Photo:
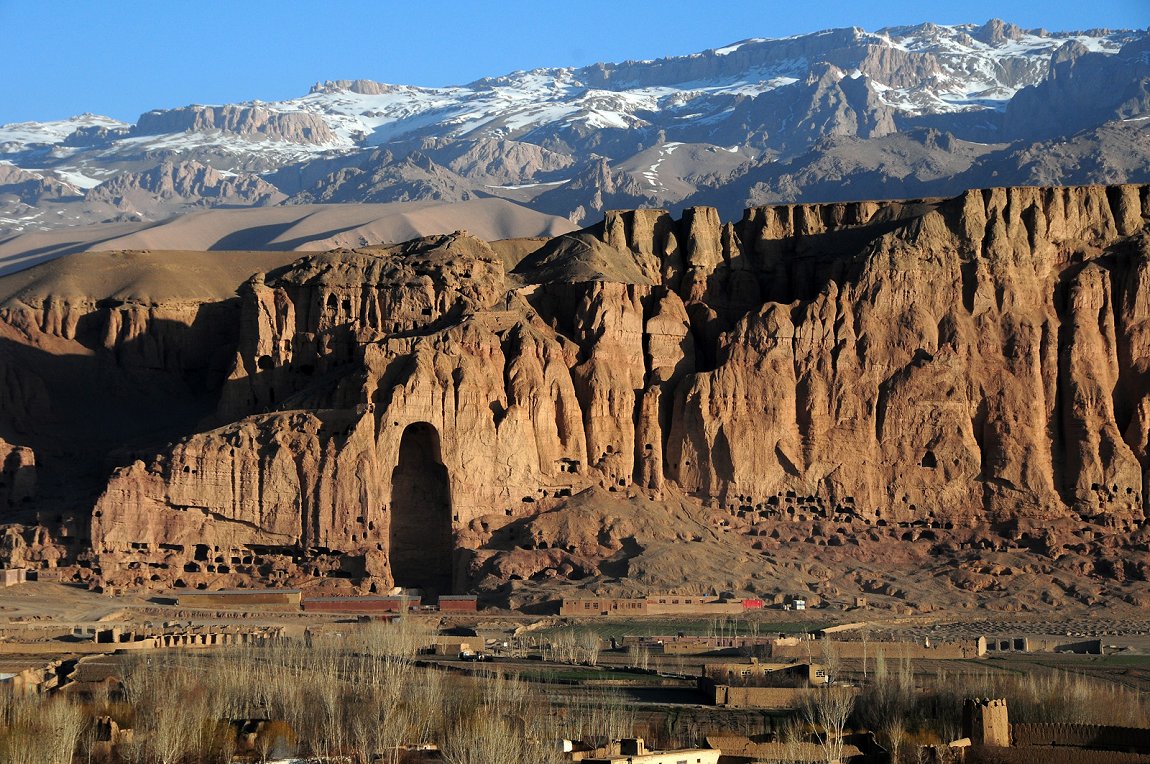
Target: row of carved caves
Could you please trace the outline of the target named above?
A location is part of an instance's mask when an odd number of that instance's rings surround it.
[[[453,592],[454,550],[451,491],[448,471],[442,460],[439,433],[430,423],[411,423],[403,432],[396,466],[392,474],[391,518],[388,549],[394,586],[421,590],[430,600]],[[178,587],[216,588],[219,576],[239,576],[270,584],[283,583],[298,577],[359,579],[365,574],[360,557],[332,549],[252,544],[226,549],[205,543],[190,545],[133,541],[122,552],[116,566],[127,573],[133,581],[115,581],[116,585],[171,581]]]

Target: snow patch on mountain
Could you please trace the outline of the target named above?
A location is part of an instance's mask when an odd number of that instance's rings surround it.
[[[90,113],[86,113],[63,120],[40,122],[23,122],[0,125],[0,149],[7,153],[12,153],[33,146],[52,146],[63,142],[80,128],[106,128],[110,129],[129,128],[129,124],[107,117]]]
[[[1096,52],[1114,54],[1129,37],[1128,33],[1060,34],[1025,32],[1003,24],[1002,38],[988,42],[975,38],[983,28],[973,25],[925,26],[889,28],[870,33],[859,30],[839,30],[778,40],[752,38],[689,57],[575,69],[555,68],[521,71],[460,86],[435,88],[373,83],[372,94],[334,87],[317,88],[306,96],[277,102],[255,101],[245,104],[280,113],[305,112],[318,116],[338,139],[311,144],[245,140],[229,133],[191,132],[119,138],[108,156],[147,151],[187,153],[210,150],[228,154],[258,155],[268,166],[281,166],[328,153],[347,153],[418,134],[453,137],[482,133],[514,138],[541,128],[624,129],[646,126],[662,120],[720,122],[732,112],[722,99],[751,98],[801,82],[812,63],[806,56],[780,55],[781,43],[818,45],[819,37],[851,31],[857,44],[933,58],[938,71],[911,87],[896,87],[871,73],[870,82],[884,104],[908,116],[985,109],[1001,110],[1017,91],[1044,78],[1051,53],[1071,39]],[[129,128],[125,122],[90,114],[54,122],[13,124],[0,127],[0,146],[4,154],[14,154],[34,146],[52,147],[58,160],[94,151],[62,144],[80,127]],[[728,61],[737,54],[751,63],[738,71],[691,78],[678,82],[656,82],[670,66],[691,59]],[[78,167],[63,167],[61,171],[84,174]],[[612,87],[611,78],[622,80]]]
[[[0,159],[82,193],[122,175],[139,174],[164,163],[196,162],[227,180],[256,176],[294,200],[357,201],[357,192],[378,200],[460,197],[502,189],[506,197],[577,219],[607,205],[672,204],[719,188],[742,187],[747,173],[771,174],[764,167],[824,151],[822,141],[878,138],[899,133],[937,131],[976,147],[1019,138],[1004,127],[1018,108],[1020,91],[1048,80],[1054,60],[1085,58],[1091,68],[1139,40],[1111,63],[1119,65],[1146,48],[1145,31],[1049,33],[992,21],[982,25],[892,27],[870,32],[852,27],[778,39],[751,38],[687,56],[513,72],[450,87],[423,87],[354,80],[321,83],[297,98],[146,112],[135,125],[90,113],[59,121],[0,125]],[[8,225],[41,225],[22,201],[0,209]],[[976,157],[953,159],[950,139],[942,139],[945,167],[964,173]],[[1127,105],[1108,118],[1142,119],[1137,108]],[[890,155],[909,167],[902,144],[890,142]],[[68,211],[76,221],[89,222],[91,210]],[[794,186],[771,186],[775,194],[798,193]],[[139,214],[162,214],[159,205]]]

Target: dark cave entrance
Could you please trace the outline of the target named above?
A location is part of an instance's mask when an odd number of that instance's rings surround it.
[[[452,592],[454,542],[453,538],[451,493],[448,472],[442,461],[439,433],[430,423],[416,423],[408,426],[402,434],[397,465],[392,474],[392,491],[389,545],[392,575],[397,586],[422,589],[428,599]]]

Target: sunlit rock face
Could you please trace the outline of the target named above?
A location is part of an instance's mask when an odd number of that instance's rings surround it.
[[[609,213],[600,225],[546,241],[488,244],[462,232],[393,246],[317,253],[246,280],[225,310],[154,306],[148,315],[120,315],[99,341],[123,366],[159,369],[206,364],[205,336],[225,339],[211,410],[171,445],[115,470],[92,510],[93,581],[109,586],[225,585],[314,581],[378,591],[400,584],[442,593],[467,587],[489,536],[507,523],[554,509],[582,490],[681,497],[717,512],[742,511],[873,525],[919,522],[965,528],[1081,516],[1122,531],[1144,521],[1150,416],[1150,236],[1150,188],[1114,187],[991,189],[940,200],[761,207],[728,224],[711,208],[693,208],[677,219],[656,209]],[[82,331],[105,306],[96,299],[77,308],[46,301],[2,316],[31,342]],[[32,457],[10,450],[17,471],[32,469]]]

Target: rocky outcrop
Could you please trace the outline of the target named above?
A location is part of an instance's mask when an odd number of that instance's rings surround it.
[[[420,152],[397,158],[389,151],[377,151],[372,153],[361,166],[341,168],[327,175],[311,188],[291,197],[288,203],[299,204],[352,202],[359,203],[374,203],[431,200],[442,202],[466,201],[474,197],[473,184],[433,161],[430,157]]]
[[[328,93],[349,92],[366,95],[380,95],[401,90],[403,86],[391,85],[362,79],[354,80],[330,80],[314,84],[310,89],[310,93]]]
[[[162,135],[171,133],[220,131],[250,139],[309,144],[335,144],[339,138],[321,118],[313,114],[301,112],[277,112],[254,106],[229,105],[219,106],[204,106],[194,105],[170,110],[154,110],[141,114],[130,134],[134,136]]]
[[[1111,269],[1139,269],[1145,248],[1095,260],[1117,237],[1141,229],[1143,193],[1139,188],[1060,190],[1021,189],[974,192],[934,207],[867,245],[867,257],[845,266],[847,279],[832,279],[813,299],[788,306],[770,303],[736,322],[717,370],[698,375],[679,392],[680,430],[671,437],[670,477],[687,489],[735,505],[786,504],[783,485],[814,498],[819,510],[903,521],[938,516],[952,523],[1066,512],[1109,515],[1118,523],[1141,517],[1142,478],[1134,456],[1118,434],[1124,425],[1100,398],[1118,372],[1101,348],[1118,344],[1120,331],[1104,321]],[[790,220],[821,234],[829,216],[864,211],[850,207],[794,208]],[[843,451],[857,458],[856,478],[844,483]],[[737,394],[767,379],[778,380],[758,398]],[[1075,330],[1075,315],[1083,318],[1082,334]]]
[[[593,157],[586,165],[578,169],[570,180],[557,188],[546,191],[538,196],[532,204],[535,208],[560,214],[566,213],[569,219],[577,225],[584,225],[597,219],[609,208],[641,206],[647,206],[658,202],[659,192],[647,183],[643,183],[638,176],[612,168],[610,161],[603,157]]]
[[[447,153],[447,167],[462,177],[488,184],[508,184],[527,183],[542,173],[550,173],[570,167],[575,161],[572,157],[531,143],[494,139],[486,139],[467,144],[451,146]]]
[[[0,162],[0,200],[11,199],[26,205],[34,205],[43,200],[80,196],[79,190],[70,185],[48,177],[25,171],[11,164]]]
[[[67,556],[67,549],[50,533],[48,528],[41,526],[35,526],[24,529],[10,526],[0,531],[0,565],[7,568],[46,569],[56,568],[59,562]]]
[[[1145,114],[1150,107],[1150,40],[1144,38],[1128,42],[1116,55],[1110,56],[1091,51],[1078,41],[1068,40],[1050,58],[1048,76],[1041,82],[1022,89],[1007,105],[1004,128],[1010,138],[1046,139],[1090,128],[1110,120],[1134,118]]]
[[[305,257],[284,270],[254,276],[243,288],[236,355],[215,416],[220,424],[116,473],[93,513],[92,538],[104,584],[147,586],[152,579],[215,586],[250,581],[352,580],[367,589],[423,582],[431,589],[465,586],[483,571],[484,541],[509,523],[560,507],[574,493],[673,495],[719,514],[867,529],[891,526],[1008,529],[1023,523],[1091,522],[1121,533],[1145,521],[1150,437],[1150,380],[1147,376],[1150,187],[1120,186],[975,190],[948,200],[780,206],[752,209],[736,224],[723,224],[714,209],[694,208],[678,219],[655,209],[610,214],[601,225],[545,244],[509,271],[492,247],[462,232],[387,248],[344,250]],[[587,570],[548,551],[547,570]],[[456,538],[451,555],[438,546],[444,533]],[[412,544],[441,551],[416,559]]]
[[[154,168],[141,172],[123,173],[89,190],[85,195],[85,201],[91,203],[104,203],[128,209],[161,203],[182,202],[199,206],[217,206],[225,204],[248,206],[258,206],[277,203],[286,197],[276,187],[253,174],[222,173],[209,166],[193,161],[166,161]]]
[[[823,64],[811,68],[804,81],[788,90],[773,90],[758,96],[735,110],[737,117],[747,122],[762,120],[758,115],[784,113],[789,115],[787,131],[765,136],[766,144],[774,148],[805,149],[821,138],[852,136],[863,138],[876,138],[896,132],[894,110],[881,99],[873,81],[866,76],[848,76],[847,72],[831,64]]]

